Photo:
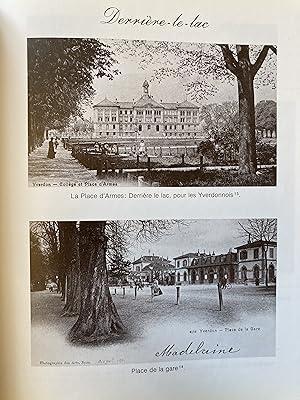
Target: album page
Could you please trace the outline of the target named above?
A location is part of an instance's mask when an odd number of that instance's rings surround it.
[[[4,1],[2,16],[1,80],[4,88],[1,98],[3,134],[1,153],[3,188],[1,199],[2,227],[1,238],[3,266],[1,273],[3,396],[8,399],[130,399],[134,397],[166,399],[192,398],[223,399],[299,399],[299,269],[297,263],[299,183],[296,172],[298,164],[299,96],[299,8],[296,1],[279,2],[195,1],[138,2],[131,1],[40,2]]]

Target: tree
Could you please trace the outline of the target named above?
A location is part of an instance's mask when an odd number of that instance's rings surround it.
[[[256,150],[255,125],[254,90],[254,79],[266,58],[269,49],[276,53],[276,49],[272,46],[263,46],[256,59],[255,62],[251,63],[249,47],[248,45],[236,45],[236,58],[234,55],[233,51],[230,50],[229,45],[220,45],[227,69],[236,77],[238,85],[239,113],[239,171],[243,174],[255,174],[257,169]]]
[[[241,236],[248,237],[249,241],[261,241],[262,250],[263,258],[263,269],[265,273],[265,284],[268,288],[268,272],[267,255],[270,244],[277,239],[277,219],[249,219],[244,222],[238,222],[241,229]]]
[[[111,281],[116,283],[120,282],[124,282],[129,274],[130,270],[130,261],[124,258],[124,256],[116,251],[111,255],[109,262],[109,271],[108,271]]]
[[[65,305],[61,316],[72,316],[78,314],[80,305],[80,276],[79,272],[80,270],[79,247],[79,232],[75,222],[58,222],[60,243],[60,279],[66,280],[65,301]]]
[[[214,103],[203,106],[201,110],[201,117],[204,123],[204,129],[208,135],[208,139],[212,145],[214,150],[211,155],[215,162],[229,160],[235,160],[238,149],[239,124],[238,113],[238,102],[224,102],[218,104]],[[208,143],[204,146],[205,142],[201,142],[200,147],[208,147],[204,151],[209,149],[209,145]]]
[[[106,261],[107,237],[105,233],[106,221],[101,221],[97,222],[80,222],[80,240],[79,244],[80,264],[81,302],[79,316],[69,333],[69,338],[71,342],[84,343],[97,343],[105,340],[113,336],[117,336],[125,333],[125,328],[118,314],[110,293],[108,283],[108,275]]]
[[[46,268],[44,262],[44,257],[41,248],[39,239],[31,230],[30,235],[30,274],[31,290],[37,290],[45,288],[45,282],[47,274]]]
[[[126,333],[126,329],[121,320],[112,299],[109,288],[107,262],[107,255],[109,239],[107,234],[109,231],[110,225],[114,226],[114,222],[103,221],[91,222],[81,221],[79,225],[80,284],[81,303],[79,315],[77,320],[69,333],[69,341],[76,343],[99,343],[112,338],[121,336]],[[164,220],[149,220],[145,221],[125,221],[119,224],[118,228],[120,232],[133,240],[155,240],[161,237],[162,233],[167,233],[174,225],[180,223],[180,221]]]
[[[266,100],[268,101],[261,101],[255,105],[255,114],[256,128],[260,130],[265,130],[276,131],[277,127],[277,107],[276,102],[271,100]]]
[[[56,275],[58,275],[60,271],[60,251],[59,230],[57,222],[53,221],[43,221],[39,222],[32,222],[30,225],[31,238],[35,237],[38,241],[40,249],[44,259],[43,264],[47,267],[45,271],[45,277],[46,279],[50,278],[55,280]]]
[[[28,136],[30,150],[43,142],[45,129],[51,129],[57,122],[61,126],[66,126],[70,117],[75,116],[81,116],[82,106],[88,104],[95,93],[93,86],[94,77],[107,77],[111,80],[118,70],[111,71],[112,67],[115,62],[113,55],[107,46],[96,39],[58,38],[31,38],[27,40],[28,60]]]
[[[117,53],[125,54],[130,57],[140,57],[140,66],[145,69],[149,64],[158,65],[153,79],[161,80],[171,76],[180,77],[190,81],[186,84],[188,93],[196,100],[200,100],[217,92],[219,82],[237,82],[239,110],[239,173],[244,174],[255,174],[257,166],[255,142],[254,82],[262,84],[269,83],[272,79],[272,69],[262,72],[267,56],[271,57],[278,52],[275,47],[270,45],[261,46],[235,45],[221,44],[217,45],[176,43],[165,42],[128,41],[124,40],[117,43],[114,47]]]

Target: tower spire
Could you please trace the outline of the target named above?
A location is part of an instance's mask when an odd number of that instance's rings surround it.
[[[146,94],[149,94],[149,84],[147,80],[145,78],[145,80],[142,86],[144,90],[145,95]]]

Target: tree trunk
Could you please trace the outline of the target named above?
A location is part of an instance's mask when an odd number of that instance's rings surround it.
[[[107,239],[105,233],[106,221],[98,222],[80,222],[80,240],[79,244],[80,258],[81,307],[78,319],[72,328],[69,334],[70,341],[78,343],[99,343],[112,337],[125,333],[125,328],[118,314],[110,293],[108,283],[108,275],[106,265],[106,259]]]
[[[78,231],[76,227],[76,222],[59,222],[60,229],[64,231],[63,236],[63,240],[61,244],[63,253],[64,270],[66,271],[67,283],[67,289],[65,295],[66,299],[66,303],[61,315],[64,316],[73,316],[79,314],[80,298],[79,273],[79,236]]]
[[[240,133],[239,148],[239,172],[242,174],[255,174],[257,169],[256,152],[255,125],[254,89],[253,80],[249,55],[249,46],[237,46],[237,52],[239,64],[239,73],[237,77],[238,83],[239,111],[239,129]]]

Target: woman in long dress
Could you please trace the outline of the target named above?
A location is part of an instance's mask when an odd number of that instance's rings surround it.
[[[54,147],[53,138],[51,138],[49,142],[49,146],[47,158],[51,159],[55,158],[55,154]]]

